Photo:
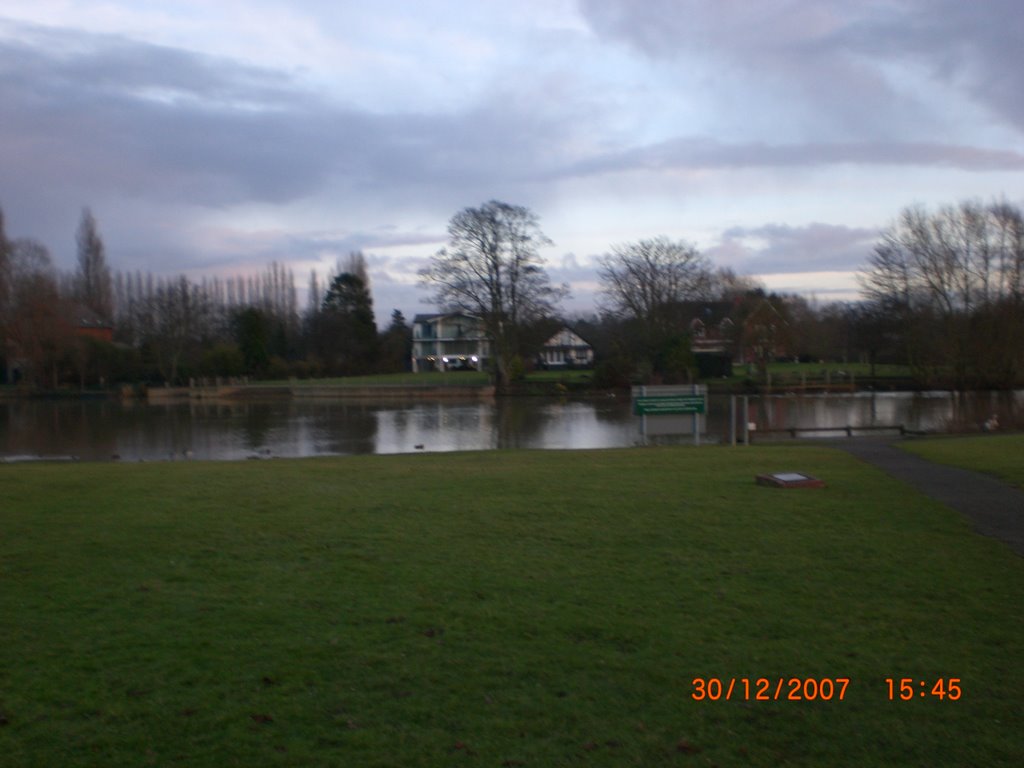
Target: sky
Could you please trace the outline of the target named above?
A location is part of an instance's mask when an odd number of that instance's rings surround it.
[[[542,250],[550,278],[571,288],[567,315],[592,312],[599,287],[595,260],[614,246],[661,235],[693,243],[716,265],[759,278],[771,290],[797,292],[822,302],[856,298],[856,279],[880,233],[910,204],[935,208],[967,200],[1024,202],[1024,13],[1019,0],[546,0],[374,0],[0,0],[0,202],[9,235],[42,241],[62,270],[75,267],[75,231],[85,206],[95,215],[112,269],[198,277],[263,271],[274,260],[293,269],[301,301],[312,269],[324,275],[353,249],[367,255],[377,318],[431,311],[428,292],[417,286],[417,273],[445,243],[447,222],[459,210],[495,199],[531,208],[553,245]]]

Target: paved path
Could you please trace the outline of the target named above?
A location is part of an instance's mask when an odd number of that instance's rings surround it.
[[[978,533],[1003,540],[1018,554],[1024,556],[1024,492],[995,478],[973,471],[931,462],[901,449],[890,440],[866,438],[851,438],[831,444],[907,483],[926,495],[961,513],[970,519]]]

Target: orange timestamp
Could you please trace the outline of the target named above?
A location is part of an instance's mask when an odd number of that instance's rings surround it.
[[[851,678],[816,678],[812,677],[746,678],[703,678],[699,677],[692,680],[693,691],[690,697],[696,701],[738,700],[743,701],[844,701]]]
[[[936,698],[942,700],[956,701],[962,697],[961,679],[957,678],[940,678],[927,680],[911,678],[886,678],[885,682],[888,688],[888,700],[898,700],[907,701],[917,698]]]

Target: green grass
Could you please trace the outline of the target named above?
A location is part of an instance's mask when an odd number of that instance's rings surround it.
[[[1024,434],[1008,434],[934,439],[902,444],[904,448],[931,461],[958,466],[994,475],[1024,489]]]
[[[826,372],[833,380],[840,381],[845,377],[866,378],[871,377],[871,366],[866,363],[839,363],[835,362],[815,363],[785,363],[776,362],[768,364],[768,372],[775,378],[798,381],[803,375],[809,380],[820,380],[825,378]],[[874,376],[881,378],[906,378],[912,375],[909,366],[890,364],[876,364]],[[744,365],[733,365],[733,375],[743,377],[748,376],[748,367]]]
[[[526,382],[550,382],[583,383],[591,381],[594,373],[591,369],[565,369],[563,370],[537,370],[527,373],[526,378]]]
[[[349,386],[356,387],[389,385],[394,386],[418,385],[423,386],[485,386],[490,382],[487,372],[473,371],[451,371],[447,372],[430,371],[419,373],[399,373],[298,380],[278,380],[253,383],[257,386]],[[592,370],[568,370],[566,371],[533,371],[526,375],[526,382],[588,382],[592,376]]]
[[[474,371],[456,371],[444,372],[430,371],[419,373],[400,373],[298,380],[258,382],[258,384],[273,386],[349,386],[356,387],[389,385],[394,386],[420,385],[425,386],[484,386],[489,383],[488,375],[484,372]]]
[[[960,517],[846,455],[819,447],[767,446],[562,452],[502,452],[231,463],[0,466],[0,764],[23,766],[438,766],[735,766],[1018,766],[1023,753],[1024,561],[998,542],[974,535]],[[696,678],[850,678],[844,701],[693,701]],[[962,699],[889,701],[885,678],[960,678]],[[776,490],[754,485],[754,474],[791,469],[810,472],[829,482],[823,490]]]

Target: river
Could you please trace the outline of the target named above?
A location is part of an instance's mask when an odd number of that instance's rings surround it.
[[[198,402],[159,405],[117,400],[0,400],[0,459],[11,461],[38,457],[136,461],[199,459],[228,460],[256,458],[506,449],[579,449],[633,446],[641,443],[640,420],[632,414],[628,396],[586,400],[553,400],[529,397],[466,401],[364,402],[324,399]],[[995,414],[999,429],[1024,426],[1024,391],[1004,393],[875,393],[750,397],[746,420],[753,424],[755,443],[775,430],[852,427],[855,434],[868,428],[902,426],[916,432],[976,431]],[[710,396],[700,442],[728,442],[731,416],[729,396]],[[663,442],[691,442],[692,436],[657,438]],[[800,434],[804,437],[836,437],[838,431]],[[737,413],[736,424],[743,424],[743,413]]]

